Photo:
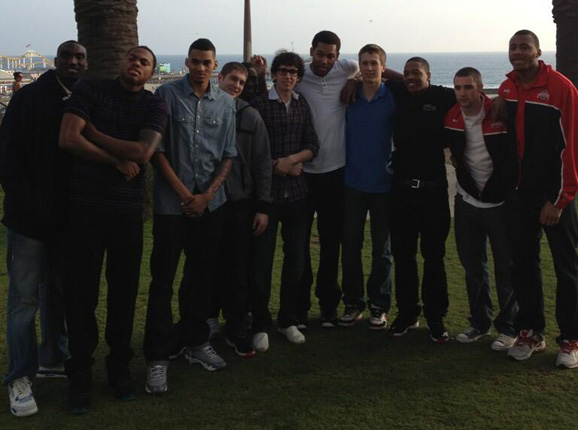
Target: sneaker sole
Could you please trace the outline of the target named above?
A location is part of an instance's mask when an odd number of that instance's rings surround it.
[[[329,329],[333,329],[338,327],[338,324],[339,323],[326,321],[321,323],[321,328]]]
[[[67,378],[67,375],[62,373],[37,373],[36,376],[38,378]]]
[[[449,335],[446,339],[445,337],[440,338],[436,338],[430,335],[430,339],[433,343],[438,344],[445,344],[449,342]]]
[[[354,325],[359,321],[361,321],[363,317],[362,318],[362,314],[361,314],[353,320],[351,321],[345,321],[339,320],[337,321],[337,325],[343,327],[350,327]]]
[[[406,327],[406,329],[402,332],[398,332],[388,331],[388,335],[394,337],[400,337],[406,335],[410,330],[414,330],[419,328],[419,321],[416,322],[416,323]]]
[[[13,407],[11,407],[11,412],[14,416],[21,417],[25,417],[33,415],[37,413],[38,413],[38,409],[37,405],[34,405],[33,407],[22,410],[19,410]]]
[[[370,323],[368,327],[369,327],[370,330],[376,330],[374,331],[382,330],[386,329],[387,325],[384,321],[384,323],[379,325],[372,324]]]
[[[494,345],[492,342],[491,348],[493,351],[502,352],[509,351],[512,347],[514,345],[510,346],[500,345]]]
[[[508,357],[513,359],[517,361],[524,361],[529,359],[534,353],[538,353],[543,351],[547,348],[545,342],[544,344],[532,350],[527,354],[522,356],[516,356],[512,354],[508,353]],[[510,349],[509,353],[512,350]]]
[[[572,363],[573,364],[568,364],[561,362],[559,358],[557,356],[556,362],[556,366],[559,367],[563,367],[567,369],[571,369],[578,368],[578,362]]]
[[[168,386],[163,387],[163,389],[162,390],[150,389],[148,385],[145,384],[145,392],[152,395],[160,395],[167,392],[168,390]]]
[[[485,333],[481,334],[472,338],[466,337],[464,337],[460,338],[459,334],[456,338],[456,341],[463,344],[467,344],[475,342],[481,338],[487,335],[489,335],[489,333]]]
[[[234,348],[235,353],[241,357],[244,358],[251,358],[255,356],[256,354],[255,350],[248,352],[243,353],[237,349],[236,345],[227,338],[226,339],[226,344],[230,347]]]
[[[204,368],[209,371],[216,371],[224,369],[226,366],[221,367],[217,367],[198,359],[194,358],[186,357],[187,360],[189,364],[193,365],[194,364],[199,364]]]

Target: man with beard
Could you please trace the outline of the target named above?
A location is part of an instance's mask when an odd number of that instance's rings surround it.
[[[142,250],[142,219],[144,184],[141,166],[149,160],[161,140],[169,111],[164,101],[144,89],[144,85],[153,74],[156,64],[154,53],[147,47],[139,46],[128,51],[121,63],[119,79],[112,80],[85,81],[78,85],[66,107],[61,129],[60,146],[77,156],[71,182],[71,215],[67,262],[70,272],[67,276],[65,295],[71,357],[66,363],[66,370],[71,383],[70,406],[72,413],[85,413],[89,406],[93,357],[98,341],[98,332],[95,310],[98,303],[100,277],[104,256],[106,251],[106,279],[108,284],[106,338],[111,353],[106,357],[108,380],[117,398],[124,400],[135,399],[135,388],[129,373],[129,362],[133,355],[131,340]]]
[[[64,376],[63,363],[68,354],[62,301],[61,262],[62,240],[66,226],[68,185],[72,164],[71,156],[58,148],[58,138],[65,102],[78,79],[83,75],[87,67],[86,49],[75,41],[66,41],[58,47],[54,70],[47,71],[35,82],[24,87],[13,96],[0,129],[0,180],[5,194],[3,223],[8,229],[8,253],[7,258],[9,279],[7,314],[7,339],[9,360],[8,371],[3,382],[8,385],[12,413],[17,416],[34,415],[38,410],[31,388],[33,376]],[[41,345],[37,345],[35,325],[36,312],[40,307]]]

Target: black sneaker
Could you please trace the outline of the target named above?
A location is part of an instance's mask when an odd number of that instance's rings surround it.
[[[387,323],[387,319],[386,314],[382,309],[377,307],[371,306],[370,311],[369,328],[372,330],[385,330]]]
[[[78,370],[73,372],[67,372],[68,378],[70,382],[68,404],[70,413],[77,415],[89,413],[88,412],[90,408],[91,398],[90,392],[92,380],[92,374],[91,369],[86,369],[82,370]]]
[[[226,344],[234,349],[237,355],[244,358],[250,358],[255,356],[255,350],[252,345],[252,336],[247,336],[245,333],[240,335],[232,335],[226,337]]]
[[[440,344],[446,344],[449,340],[449,334],[446,329],[443,322],[438,322],[440,323],[435,323],[429,324],[430,335],[430,339],[435,343]]]
[[[320,320],[321,322],[321,327],[323,328],[327,328],[329,329],[338,327],[338,321],[337,312],[335,309],[334,311],[328,312],[323,312],[322,311]]]
[[[397,317],[393,323],[390,327],[387,332],[388,336],[397,337],[403,336],[410,330],[417,329],[419,326],[419,322],[417,318],[411,319]]]
[[[115,397],[122,401],[132,401],[136,399],[136,390],[135,385],[130,375],[130,371],[128,363],[124,364],[113,363],[107,356],[106,363],[109,385],[113,390]]]

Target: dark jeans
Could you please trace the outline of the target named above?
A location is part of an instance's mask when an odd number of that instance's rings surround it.
[[[252,276],[250,291],[250,307],[253,317],[253,332],[267,332],[272,326],[272,319],[268,308],[271,291],[272,269],[276,246],[278,224],[281,223],[281,234],[283,241],[283,250],[284,254],[281,281],[280,307],[278,317],[278,324],[282,329],[297,324],[296,315],[300,284],[303,273],[305,243],[307,230],[307,206],[306,199],[293,202],[273,203],[266,232],[255,238],[254,245]]]
[[[344,302],[347,307],[356,307],[361,311],[365,310],[364,289],[364,279],[362,257],[365,224],[368,211],[370,215],[370,229],[372,245],[372,252],[371,271],[367,283],[367,294],[370,305],[381,309],[385,312],[389,311],[391,304],[391,269],[393,260],[390,248],[390,193],[366,193],[346,186],[344,196],[343,257],[343,282]]]
[[[429,323],[439,323],[447,313],[448,304],[447,280],[444,262],[445,244],[450,229],[450,216],[447,187],[421,188],[416,189],[400,184],[395,186],[392,195],[391,229],[392,247],[395,264],[396,300],[399,312],[398,317],[414,320],[422,312],[419,303],[419,283],[416,257],[419,238],[421,253],[424,259],[422,286],[422,298],[425,316]]]
[[[252,244],[252,226],[255,213],[253,201],[248,200],[233,202],[227,202],[224,206],[224,222],[216,270],[210,317],[217,318],[221,309],[223,309],[223,315],[226,320],[226,330],[228,334],[234,335],[240,331],[246,331],[245,318],[247,306],[249,283],[249,270],[251,262]]]
[[[6,337],[9,361],[8,370],[4,380],[5,385],[24,376],[32,378],[36,375],[39,366],[50,367],[60,366],[68,355],[68,341],[64,321],[64,310],[62,276],[63,272],[63,251],[62,240],[40,241],[24,236],[8,228],[7,233],[7,265],[9,278],[6,313]],[[40,314],[41,344],[38,345],[36,331],[36,316],[38,309]]]
[[[105,338],[110,348],[110,354],[106,361],[112,366],[126,367],[133,354],[131,346],[136,296],[138,291],[143,242],[143,229],[142,214],[138,212],[119,214],[100,213],[88,208],[74,208],[72,212],[70,229],[67,240],[67,272],[65,287],[66,320],[69,333],[69,348],[71,357],[67,364],[67,371],[73,372],[90,367],[94,361],[92,357],[99,340],[97,321],[95,313],[98,302],[101,271],[106,251],[107,311]]]
[[[320,253],[319,265],[317,272],[315,294],[318,299],[322,313],[330,316],[335,313],[341,297],[341,290],[338,282],[339,256],[343,218],[343,175],[344,167],[334,171],[320,174],[305,173],[308,187],[307,203],[308,209],[308,227],[305,245],[305,262],[297,314],[298,318],[305,319],[311,307],[311,287],[314,280],[310,252],[310,238],[316,212],[317,214],[317,228],[319,237]]]
[[[562,339],[578,339],[578,258],[576,252],[578,241],[578,223],[575,202],[565,208],[558,223],[551,227],[540,225],[539,216],[543,203],[519,194],[515,193],[508,202],[507,211],[509,237],[513,260],[513,271],[512,280],[515,294],[519,304],[519,311],[515,321],[516,329],[532,329],[536,332],[545,332],[545,322],[540,253],[540,242],[543,230],[546,234],[553,259],[557,282],[556,305],[556,315]]]
[[[208,340],[209,330],[205,320],[209,317],[214,274],[222,228],[224,211],[222,207],[212,212],[205,211],[201,218],[191,218],[184,215],[154,215],[153,226],[154,241],[150,264],[152,281],[149,290],[144,342],[144,354],[147,361],[167,360],[176,343],[192,346],[200,345]],[[184,249],[185,262],[178,294],[180,321],[173,326],[172,304],[173,284],[181,254]]]
[[[490,294],[490,276],[488,264],[487,245],[489,236],[494,262],[495,281],[500,311],[493,324],[499,333],[515,336],[514,319],[518,309],[517,303],[514,296],[511,280],[511,273],[512,263],[508,238],[504,205],[490,208],[478,208],[464,201],[458,193],[455,198],[455,237],[458,254],[465,271],[466,284],[470,310],[470,320],[471,326],[476,328],[482,332],[486,332],[491,328],[493,315],[493,306]]]

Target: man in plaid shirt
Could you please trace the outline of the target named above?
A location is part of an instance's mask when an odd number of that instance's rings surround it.
[[[290,52],[282,52],[275,57],[272,64],[271,71],[275,85],[265,94],[253,100],[252,104],[261,114],[269,134],[273,164],[272,198],[273,202],[268,226],[265,232],[256,238],[251,298],[250,303],[253,319],[254,345],[257,350],[266,350],[268,346],[267,331],[271,328],[272,322],[268,307],[271,285],[271,277],[278,223],[283,223],[281,232],[284,244],[284,258],[281,282],[280,310],[278,316],[279,331],[292,343],[299,344],[305,341],[304,335],[298,330],[295,315],[301,277],[303,272],[305,243],[307,234],[307,185],[302,173],[303,163],[312,160],[316,155],[319,148],[317,136],[314,129],[309,106],[305,99],[294,92],[294,88],[304,73],[304,62],[298,55]]]

